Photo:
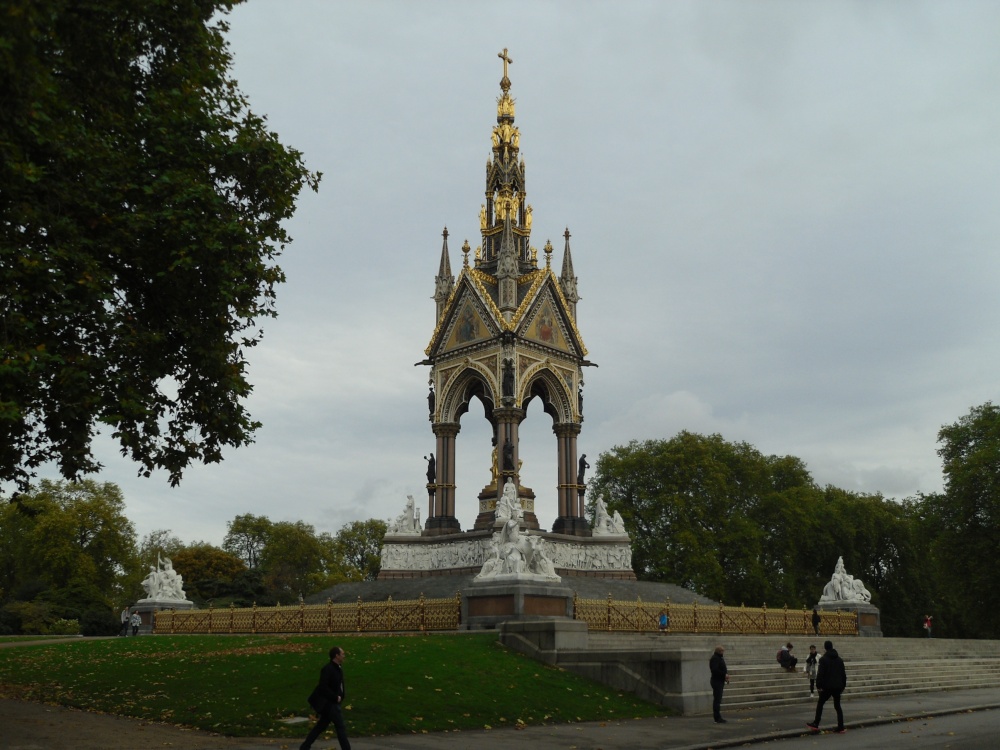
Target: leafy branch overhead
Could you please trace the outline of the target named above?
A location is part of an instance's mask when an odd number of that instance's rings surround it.
[[[247,379],[246,351],[261,339],[260,319],[275,316],[275,288],[285,277],[275,261],[290,240],[283,227],[303,186],[317,190],[320,175],[306,170],[301,153],[282,144],[263,118],[253,113],[230,73],[225,16],[236,3],[228,0],[135,3],[130,0],[26,0],[5,3],[0,31],[0,357],[0,481],[12,481],[24,490],[38,466],[54,460],[64,478],[74,478],[98,470],[91,442],[101,426],[109,426],[123,453],[139,464],[142,475],[164,468],[175,485],[191,462],[220,462],[224,448],[248,444],[257,425],[243,405],[252,388]]]

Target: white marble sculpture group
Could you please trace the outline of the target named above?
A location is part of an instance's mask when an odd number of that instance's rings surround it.
[[[871,594],[865,587],[862,581],[847,573],[844,566],[843,557],[838,558],[832,578],[825,586],[819,601],[822,603],[827,602],[858,601],[867,603],[871,601]]]
[[[595,518],[592,531],[594,536],[627,536],[624,525],[624,521],[618,511],[614,511],[613,515],[609,515],[606,505],[602,497],[598,496],[596,500],[595,509]]]
[[[500,530],[494,532],[490,545],[490,552],[480,572],[476,577],[475,581],[500,580],[560,581],[552,562],[546,551],[546,541],[539,536],[521,533],[520,529],[523,513],[514,483],[508,478],[501,498],[496,505],[495,522],[502,523]]]
[[[393,522],[388,523],[387,534],[418,536],[421,534],[420,508],[416,508],[414,499],[412,495],[408,495],[406,505],[403,512]]]
[[[604,499],[597,498],[593,529],[594,544],[591,539],[570,540],[565,538],[548,539],[521,529],[524,513],[516,484],[508,477],[500,498],[496,502],[492,538],[421,538],[420,515],[412,496],[408,496],[405,511],[387,526],[386,539],[381,551],[382,569],[396,571],[436,571],[481,569],[476,579],[556,581],[560,578],[555,572],[556,568],[594,573],[606,572],[616,574],[631,570],[632,547],[619,512],[609,513]]]
[[[175,571],[169,558],[161,559],[158,554],[157,566],[150,566],[150,571],[141,584],[147,595],[147,600],[162,601],[186,601],[186,595],[183,589],[183,577]]]

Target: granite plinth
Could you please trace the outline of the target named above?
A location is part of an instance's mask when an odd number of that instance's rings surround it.
[[[504,622],[523,620],[556,619],[573,618],[573,590],[558,583],[507,580],[507,581],[486,582],[471,586],[462,591],[461,612],[461,629],[491,629]]]
[[[869,602],[850,600],[830,601],[817,603],[816,608],[821,614],[825,611],[850,611],[856,614],[858,625],[859,636],[866,637],[882,637],[880,617],[880,610]],[[820,635],[824,635],[822,622],[820,628]]]
[[[138,632],[144,634],[151,634],[153,630],[156,612],[167,610],[189,610],[194,608],[194,603],[187,600],[159,599],[142,599],[135,603],[129,610],[138,612],[142,621]]]

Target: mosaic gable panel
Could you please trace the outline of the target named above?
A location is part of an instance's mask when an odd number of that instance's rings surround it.
[[[551,297],[546,295],[539,306],[536,313],[524,332],[524,338],[568,353],[573,351],[564,332],[561,321]]]
[[[467,296],[459,305],[447,339],[440,351],[443,353],[491,339],[493,334],[491,330],[472,301]]]

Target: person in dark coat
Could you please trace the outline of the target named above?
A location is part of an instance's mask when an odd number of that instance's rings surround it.
[[[819,635],[819,629],[821,622],[821,617],[816,608],[814,607],[811,620],[815,635]]]
[[[711,676],[710,681],[713,692],[713,712],[715,723],[726,723],[726,720],[721,717],[721,703],[723,695],[724,686],[729,683],[729,679],[728,670],[724,658],[724,647],[720,645],[716,647],[714,653],[709,662]]]
[[[846,687],[847,680],[845,665],[830,640],[824,642],[825,654],[820,658],[816,683],[819,692],[819,697],[816,708],[815,719],[806,726],[814,732],[818,732],[824,704],[832,696],[838,721],[836,729],[837,733],[845,733],[844,720],[841,705],[841,695]]]
[[[345,691],[342,667],[346,653],[342,648],[334,647],[329,652],[330,662],[322,668],[318,684],[308,698],[309,705],[317,712],[318,720],[300,747],[300,750],[309,750],[316,739],[324,732],[331,722],[333,722],[341,750],[351,750],[340,706],[345,696]]]
[[[778,661],[782,668],[786,669],[788,671],[794,671],[797,664],[797,658],[791,654],[793,648],[793,644],[789,642],[779,651],[778,657]]]

